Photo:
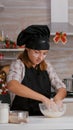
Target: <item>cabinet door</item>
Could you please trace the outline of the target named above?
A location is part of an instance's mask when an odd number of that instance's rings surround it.
[[[71,102],[72,103],[68,103],[70,102],[66,103],[66,115],[73,116],[73,103]]]

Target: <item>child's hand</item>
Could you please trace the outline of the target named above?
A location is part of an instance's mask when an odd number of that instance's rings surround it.
[[[57,106],[59,111],[63,111],[63,104],[62,100],[58,100],[60,101],[56,101]]]

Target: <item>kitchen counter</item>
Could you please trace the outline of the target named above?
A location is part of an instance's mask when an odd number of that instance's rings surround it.
[[[63,102],[66,103],[73,103],[73,97],[68,97],[64,99]]]
[[[65,130],[69,129],[67,130],[72,129],[73,129],[73,98],[66,98],[62,101],[67,104],[67,107],[66,112],[62,117],[56,118],[47,118],[43,116],[29,116],[29,118],[28,123],[22,124],[0,124],[0,130],[3,129],[1,130],[6,130],[6,128],[9,129],[10,128],[12,130],[53,130],[51,129],[56,130],[60,130],[58,129],[63,130],[67,129]]]
[[[24,124],[0,124],[0,129],[4,130],[8,129],[15,130],[21,130],[19,129],[24,130],[51,130],[49,129],[60,130],[58,129],[62,130],[67,129],[65,130],[69,129],[67,130],[72,129],[73,129],[73,115],[67,115],[67,114],[59,118],[47,118],[43,116],[38,116],[40,117],[35,116],[33,117],[29,117],[29,122]]]
[[[62,117],[56,118],[48,118],[44,116],[29,116],[29,119],[27,123],[23,124],[0,124],[0,129],[5,130],[10,128],[12,130],[53,130],[51,129],[56,130],[63,130],[67,129],[65,130],[69,129],[67,130],[73,129],[73,98],[66,98],[62,101],[65,103],[66,103],[66,112]]]

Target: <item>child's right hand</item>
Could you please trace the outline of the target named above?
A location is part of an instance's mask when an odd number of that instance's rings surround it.
[[[44,102],[44,103],[49,110],[52,111],[56,111],[54,112],[58,111],[58,107],[56,103],[55,103],[53,99],[49,99]]]

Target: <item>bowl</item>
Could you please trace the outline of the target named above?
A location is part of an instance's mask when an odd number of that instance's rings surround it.
[[[10,111],[9,114],[9,123],[19,124],[23,123],[27,123],[28,121],[29,114],[28,111],[18,111],[14,110],[16,111]]]
[[[64,103],[62,108],[58,108],[56,111],[48,108],[42,103],[40,103],[39,106],[41,113],[46,117],[54,118],[63,116],[65,114],[66,110],[66,103],[65,105]]]

